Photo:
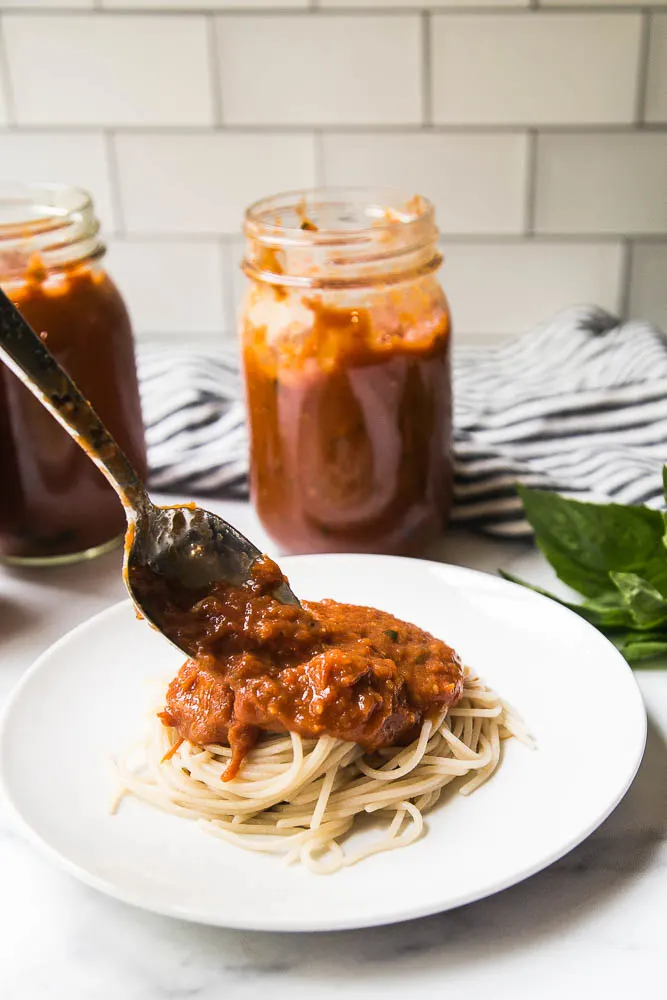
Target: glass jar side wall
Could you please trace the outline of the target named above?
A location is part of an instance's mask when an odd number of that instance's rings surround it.
[[[87,558],[119,542],[124,533],[126,516],[114,491],[76,443],[8,369],[0,365],[0,426],[3,441],[0,451],[0,474],[6,486],[0,492],[0,561],[43,564]],[[130,321],[125,306],[114,284],[97,259],[54,275],[40,274],[39,278],[3,283],[3,287],[45,343],[87,396],[142,476],[146,475],[146,456]]]
[[[289,552],[340,551],[415,553],[440,534],[451,505],[451,418],[450,317],[445,297],[434,276],[427,276],[387,288],[382,286],[355,292],[307,295],[293,290],[278,294],[259,282],[250,285],[241,317],[251,448],[251,484],[254,503],[267,532]]]

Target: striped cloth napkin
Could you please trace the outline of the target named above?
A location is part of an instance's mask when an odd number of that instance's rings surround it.
[[[499,537],[529,537],[531,533],[514,488],[516,481],[583,499],[662,505],[661,466],[667,459],[667,337],[645,322],[623,322],[597,307],[576,307],[562,312],[551,323],[498,347],[461,347],[454,350],[455,421],[455,502],[453,519]],[[208,352],[144,345],[137,354],[149,456],[150,486],[165,493],[247,497],[247,437],[236,346],[222,346]]]

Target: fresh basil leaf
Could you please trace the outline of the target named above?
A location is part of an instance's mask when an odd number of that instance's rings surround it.
[[[647,579],[662,595],[667,595],[667,560],[662,542],[666,529],[661,512],[644,507],[613,504],[592,504],[565,498],[555,493],[517,486],[528,520],[535,532],[538,545],[562,581],[588,597],[595,599],[614,590],[609,571],[635,573]]]
[[[564,600],[505,571],[500,570],[500,575],[506,579],[552,599],[580,615],[597,627],[618,647],[630,664],[667,656],[667,627],[661,631],[644,631],[633,622],[629,607],[614,607],[612,601],[624,602],[620,593],[608,595],[598,601],[590,600],[578,605]],[[655,663],[655,667],[663,667],[663,663]],[[624,628],[628,630],[618,631]]]
[[[662,471],[663,487],[664,499],[667,504],[667,464],[664,464]]]
[[[629,644],[622,653],[631,665],[649,659],[663,658],[667,656],[667,640],[660,642],[653,642]],[[662,662],[653,665],[656,667],[664,668],[664,663]]]
[[[667,631],[663,629],[658,629],[647,631],[632,629],[615,635],[614,641],[618,644],[622,645],[627,643],[644,642],[654,642],[667,641]]]
[[[630,632],[624,635],[611,637],[630,664],[649,659],[653,659],[657,657],[667,657],[667,634],[659,632],[653,633]]]
[[[667,623],[667,601],[653,585],[635,573],[619,572],[611,571],[609,575],[629,609],[638,628],[643,629],[655,628]]]
[[[587,600],[581,604],[576,604],[563,599],[541,588],[531,584],[503,570],[499,570],[500,575],[505,579],[518,584],[551,599],[575,612],[596,626],[611,628],[636,628],[636,623],[629,608],[619,593],[612,592],[597,599]]]

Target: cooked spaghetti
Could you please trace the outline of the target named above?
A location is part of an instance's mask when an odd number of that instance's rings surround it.
[[[128,792],[166,811],[198,821],[207,832],[248,850],[283,855],[286,862],[300,861],[317,873],[331,873],[376,853],[412,844],[421,835],[424,825],[423,814],[437,802],[444,788],[454,781],[459,792],[467,796],[494,772],[500,760],[502,739],[513,736],[528,744],[532,742],[520,719],[494,692],[466,669],[462,694],[457,703],[422,721],[418,734],[408,745],[365,750],[360,744],[325,735],[310,739],[295,733],[268,735],[247,752],[234,778],[222,780],[234,754],[228,745],[196,745],[181,737],[176,729],[156,720],[139,762],[128,761],[119,765],[120,789],[118,799]],[[384,823],[381,834],[357,849],[343,841],[362,814],[377,813]]]

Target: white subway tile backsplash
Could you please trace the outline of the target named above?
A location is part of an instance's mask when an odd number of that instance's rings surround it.
[[[113,236],[111,261],[141,334],[210,334],[234,328],[233,316],[246,280],[238,267],[243,251],[240,228],[244,207],[263,194],[317,184],[391,186],[432,198],[448,256],[442,273],[459,335],[507,336],[532,325],[572,302],[594,301],[615,310],[628,292],[632,313],[667,323],[667,244],[653,238],[667,231],[667,0],[0,0],[0,178],[60,180],[90,189],[105,231]],[[628,254],[621,241],[626,234],[638,237]]]
[[[435,203],[438,224],[442,232],[459,233],[520,233],[524,229],[527,176],[527,137],[523,134],[455,135],[394,133],[388,134],[333,133],[322,136],[324,180],[329,185],[386,185],[425,195]]]
[[[641,26],[640,13],[599,14],[591,13],[526,12],[497,15],[435,15],[432,33],[433,113],[435,122],[454,124],[563,124],[632,122],[635,111]]]
[[[667,334],[667,243],[645,243],[639,242],[633,246],[631,260],[631,275],[630,300],[628,313],[631,318],[647,320],[657,323]]]
[[[101,125],[200,125],[213,123],[212,91],[206,23],[204,17],[88,14],[13,16],[3,18],[5,45],[18,124]]]
[[[313,136],[306,134],[197,133],[169,134],[122,133],[116,137],[116,149],[125,224],[130,233],[238,233],[245,207],[254,200],[281,190],[313,186],[315,182],[315,154]]]
[[[582,233],[667,233],[667,133],[638,133],[578,134],[543,134],[539,136],[537,146],[536,205],[536,228],[538,232],[555,234]]]
[[[440,277],[451,305],[455,335],[483,334],[505,335],[518,333],[551,318],[555,312],[569,305],[584,303],[596,303],[613,311],[618,310],[621,292],[622,252],[621,244],[544,243],[537,240],[513,243],[445,244],[445,263]]]
[[[100,133],[34,132],[0,131],[0,179],[26,182],[47,180],[81,187],[88,191],[93,198],[97,214],[107,232],[114,231],[118,222],[114,215],[107,153],[104,136]]]
[[[651,17],[648,63],[645,119],[649,122],[667,122],[667,14],[656,14]]]
[[[109,245],[108,265],[109,271],[125,298],[136,334],[194,334],[222,332],[225,326],[226,304],[224,300],[222,260],[219,245],[215,242],[141,242],[114,240]]]
[[[220,79],[224,122],[228,124],[270,125],[409,124],[422,121],[421,56],[421,24],[418,15],[352,16],[310,13],[306,15],[218,17],[217,22]]]

